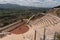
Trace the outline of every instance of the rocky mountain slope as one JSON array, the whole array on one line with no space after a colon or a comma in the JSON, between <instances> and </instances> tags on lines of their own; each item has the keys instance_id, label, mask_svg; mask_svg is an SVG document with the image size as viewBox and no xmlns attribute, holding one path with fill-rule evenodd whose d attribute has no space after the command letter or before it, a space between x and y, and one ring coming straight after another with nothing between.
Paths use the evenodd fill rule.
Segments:
<instances>
[{"instance_id":1,"label":"rocky mountain slope","mask_svg":"<svg viewBox=\"0 0 60 40\"><path fill-rule=\"evenodd\" d=\"M49 10L48 13L55 15L59 17L60 17L60 6L56 6L58 7L55 7Z\"/></svg>"}]
</instances>

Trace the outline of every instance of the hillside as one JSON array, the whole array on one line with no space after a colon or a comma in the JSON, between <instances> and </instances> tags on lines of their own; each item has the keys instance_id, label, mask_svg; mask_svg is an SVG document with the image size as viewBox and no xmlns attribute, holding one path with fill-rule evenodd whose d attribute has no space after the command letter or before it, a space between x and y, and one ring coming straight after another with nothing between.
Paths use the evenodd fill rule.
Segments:
<instances>
[{"instance_id":1,"label":"hillside","mask_svg":"<svg viewBox=\"0 0 60 40\"><path fill-rule=\"evenodd\" d=\"M60 6L55 6L57 7L53 7L56 8L60 8Z\"/></svg>"},{"instance_id":2,"label":"hillside","mask_svg":"<svg viewBox=\"0 0 60 40\"><path fill-rule=\"evenodd\" d=\"M22 6L15 4L0 4L0 9L12 9L10 10L17 9L27 9L29 7Z\"/></svg>"},{"instance_id":3,"label":"hillside","mask_svg":"<svg viewBox=\"0 0 60 40\"><path fill-rule=\"evenodd\" d=\"M15 4L0 4L0 10L6 9L4 10L8 9L15 10L22 10L33 9L37 9L35 10L39 9L41 10L46 9L50 9L48 8L43 8L41 7L42 8L38 7L26 6L22 6Z\"/></svg>"},{"instance_id":4,"label":"hillside","mask_svg":"<svg viewBox=\"0 0 60 40\"><path fill-rule=\"evenodd\" d=\"M48 11L47 12L56 16L60 17L60 6L55 6L57 7L54 7Z\"/></svg>"},{"instance_id":5,"label":"hillside","mask_svg":"<svg viewBox=\"0 0 60 40\"><path fill-rule=\"evenodd\" d=\"M10 24L22 19L27 19L33 15L34 14L41 13L46 11L50 9L49 8L45 8L35 7L23 6L15 4L0 4L0 27L2 27Z\"/></svg>"}]
</instances>

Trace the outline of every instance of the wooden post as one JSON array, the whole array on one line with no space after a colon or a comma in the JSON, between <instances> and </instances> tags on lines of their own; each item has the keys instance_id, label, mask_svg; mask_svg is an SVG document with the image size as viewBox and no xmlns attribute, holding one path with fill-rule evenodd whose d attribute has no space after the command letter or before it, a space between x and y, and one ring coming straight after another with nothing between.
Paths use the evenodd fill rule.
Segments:
<instances>
[{"instance_id":1,"label":"wooden post","mask_svg":"<svg viewBox=\"0 0 60 40\"><path fill-rule=\"evenodd\" d=\"M56 31L54 34L54 40L56 40Z\"/></svg>"},{"instance_id":2,"label":"wooden post","mask_svg":"<svg viewBox=\"0 0 60 40\"><path fill-rule=\"evenodd\" d=\"M45 31L46 33L46 28L44 26L44 31L43 40L47 39L46 38L46 34Z\"/></svg>"},{"instance_id":3,"label":"wooden post","mask_svg":"<svg viewBox=\"0 0 60 40\"><path fill-rule=\"evenodd\" d=\"M36 29L35 31L34 40L36 40Z\"/></svg>"}]
</instances>

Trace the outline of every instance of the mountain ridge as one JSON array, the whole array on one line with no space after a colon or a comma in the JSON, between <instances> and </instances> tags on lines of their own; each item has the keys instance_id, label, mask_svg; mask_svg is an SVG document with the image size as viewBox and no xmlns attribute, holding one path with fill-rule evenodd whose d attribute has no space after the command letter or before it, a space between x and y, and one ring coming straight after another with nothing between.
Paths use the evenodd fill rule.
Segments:
<instances>
[{"instance_id":1,"label":"mountain ridge","mask_svg":"<svg viewBox=\"0 0 60 40\"><path fill-rule=\"evenodd\" d=\"M60 4L59 6L53 7L56 8L60 8Z\"/></svg>"},{"instance_id":2,"label":"mountain ridge","mask_svg":"<svg viewBox=\"0 0 60 40\"><path fill-rule=\"evenodd\" d=\"M24 9L22 10L26 9L24 10L29 9L47 9L42 7L37 7L27 6L23 6L15 4L0 4L0 9Z\"/></svg>"}]
</instances>

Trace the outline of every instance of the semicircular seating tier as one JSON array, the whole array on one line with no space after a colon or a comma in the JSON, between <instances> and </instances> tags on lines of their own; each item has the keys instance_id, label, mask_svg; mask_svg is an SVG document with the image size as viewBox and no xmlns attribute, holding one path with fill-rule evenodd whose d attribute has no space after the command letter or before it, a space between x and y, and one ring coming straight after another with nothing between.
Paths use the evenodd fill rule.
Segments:
<instances>
[{"instance_id":1,"label":"semicircular seating tier","mask_svg":"<svg viewBox=\"0 0 60 40\"><path fill-rule=\"evenodd\" d=\"M46 34L47 38L50 37L51 38L52 37L53 38L55 32L60 32L60 18L56 16L50 14L46 14L46 15L42 17L35 20L31 20L29 24L29 26L30 24L32 28L37 31L37 33L41 34L39 36L43 35L41 36L43 36L44 32L44 28L46 28Z\"/></svg>"},{"instance_id":2,"label":"semicircular seating tier","mask_svg":"<svg viewBox=\"0 0 60 40\"><path fill-rule=\"evenodd\" d=\"M44 26L49 26L57 24L60 22L60 18L50 14L48 14L46 15L41 18L36 19L35 21L31 21L30 24L34 25L38 25L36 26L40 25L41 27Z\"/></svg>"}]
</instances>

